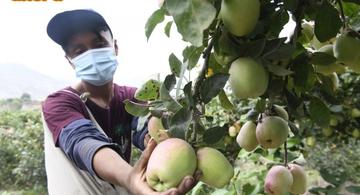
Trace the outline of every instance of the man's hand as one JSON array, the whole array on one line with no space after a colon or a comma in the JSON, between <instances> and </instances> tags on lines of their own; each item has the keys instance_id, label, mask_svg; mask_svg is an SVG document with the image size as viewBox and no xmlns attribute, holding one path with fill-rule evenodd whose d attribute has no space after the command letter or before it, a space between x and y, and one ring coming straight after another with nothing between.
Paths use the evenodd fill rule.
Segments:
<instances>
[{"instance_id":1,"label":"man's hand","mask_svg":"<svg viewBox=\"0 0 360 195\"><path fill-rule=\"evenodd\" d=\"M150 139L145 150L143 152L140 158L133 168L130 174L128 179L129 183L128 188L132 194L137 195L180 195L184 194L193 188L196 184L200 175L198 173L194 176L189 176L185 177L177 188L172 188L166 191L162 192L156 192L150 188L150 186L146 183L145 179L145 175L147 164L152 152L156 146L156 142L152 139Z\"/></svg>"}]
</instances>

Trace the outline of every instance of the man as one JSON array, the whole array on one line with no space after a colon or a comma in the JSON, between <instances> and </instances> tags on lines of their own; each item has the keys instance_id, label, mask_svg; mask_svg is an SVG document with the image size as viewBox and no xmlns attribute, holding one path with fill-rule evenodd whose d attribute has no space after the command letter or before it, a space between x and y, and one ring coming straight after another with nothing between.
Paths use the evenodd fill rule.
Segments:
<instances>
[{"instance_id":1,"label":"man","mask_svg":"<svg viewBox=\"0 0 360 195\"><path fill-rule=\"evenodd\" d=\"M153 140L149 141L139 160L133 167L129 164L132 140L135 146L144 149L146 144L145 138L147 133L146 127L132 134L131 126L136 127L137 119L125 111L123 100L129 99L134 101L135 88L117 85L113 83L113 76L118 64L116 58L118 51L117 43L114 39L110 28L103 17L95 11L89 10L73 10L57 14L48 22L47 32L50 38L62 47L65 52L65 56L75 71L76 75L82 81L48 96L43 105L45 144L45 158L48 181L48 190L50 195L57 194L138 194L144 195L159 194L184 194L194 186L196 182L192 176L186 177L178 187L161 193L153 191L147 184L144 176L148 159L156 144Z\"/></svg>"}]
</instances>

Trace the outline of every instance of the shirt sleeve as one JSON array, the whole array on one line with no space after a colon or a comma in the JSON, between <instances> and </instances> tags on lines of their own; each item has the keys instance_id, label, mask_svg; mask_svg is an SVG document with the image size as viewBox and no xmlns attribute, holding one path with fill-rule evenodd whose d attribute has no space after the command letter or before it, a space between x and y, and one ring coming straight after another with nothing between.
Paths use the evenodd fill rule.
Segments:
<instances>
[{"instance_id":1,"label":"shirt sleeve","mask_svg":"<svg viewBox=\"0 0 360 195\"><path fill-rule=\"evenodd\" d=\"M148 126L147 128L148 121L146 118L144 122L138 122L144 119L143 118L135 117L133 117L131 124L131 128L133 131L132 137L133 135L132 141L133 145L140 149L140 150L144 150L145 148L144 141L145 137L148 132Z\"/></svg>"},{"instance_id":2,"label":"shirt sleeve","mask_svg":"<svg viewBox=\"0 0 360 195\"><path fill-rule=\"evenodd\" d=\"M104 147L109 147L117 151L117 145L111 142L111 140L96 128L92 121L87 119L80 119L70 123L61 132L59 136L59 147L63 150L67 157L73 161L77 167L88 172L93 175L96 175L92 162L95 154L98 150Z\"/></svg>"},{"instance_id":3,"label":"shirt sleeve","mask_svg":"<svg viewBox=\"0 0 360 195\"><path fill-rule=\"evenodd\" d=\"M58 138L60 133L63 128L72 122L80 119L89 118L87 114L86 108L84 106L82 101L78 97L61 92L57 92L47 97L46 101L42 105L42 111L44 115L44 118L49 128L52 133L55 145L58 146Z\"/></svg>"}]
</instances>

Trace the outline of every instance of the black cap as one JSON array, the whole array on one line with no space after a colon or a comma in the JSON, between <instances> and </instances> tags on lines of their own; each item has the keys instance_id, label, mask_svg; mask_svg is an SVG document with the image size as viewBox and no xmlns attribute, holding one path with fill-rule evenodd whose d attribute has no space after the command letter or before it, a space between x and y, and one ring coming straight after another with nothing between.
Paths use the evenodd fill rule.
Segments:
<instances>
[{"instance_id":1,"label":"black cap","mask_svg":"<svg viewBox=\"0 0 360 195\"><path fill-rule=\"evenodd\" d=\"M57 43L63 47L71 37L73 35L80 32L97 30L102 30L109 29L112 36L111 30L103 17L98 13L92 10L84 9L75 10L67 11L59 13L52 18L49 22L47 28L47 33L50 38Z\"/></svg>"}]
</instances>

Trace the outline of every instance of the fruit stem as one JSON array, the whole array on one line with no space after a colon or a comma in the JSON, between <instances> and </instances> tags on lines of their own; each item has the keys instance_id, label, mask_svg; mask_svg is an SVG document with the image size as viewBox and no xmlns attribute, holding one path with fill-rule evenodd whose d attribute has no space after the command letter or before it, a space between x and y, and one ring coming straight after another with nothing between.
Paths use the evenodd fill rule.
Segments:
<instances>
[{"instance_id":1,"label":"fruit stem","mask_svg":"<svg viewBox=\"0 0 360 195\"><path fill-rule=\"evenodd\" d=\"M287 141L285 141L284 144L284 166L287 167L288 163L288 156L287 145Z\"/></svg>"},{"instance_id":2,"label":"fruit stem","mask_svg":"<svg viewBox=\"0 0 360 195\"><path fill-rule=\"evenodd\" d=\"M338 4L340 9L341 19L343 23L343 28L345 29L347 27L346 20L343 8L342 1L340 0L336 0Z\"/></svg>"}]
</instances>

